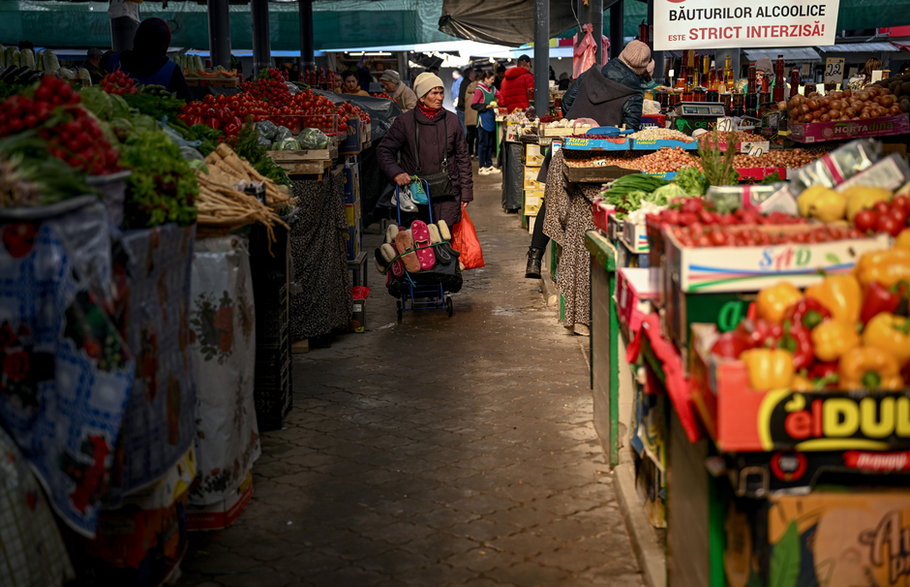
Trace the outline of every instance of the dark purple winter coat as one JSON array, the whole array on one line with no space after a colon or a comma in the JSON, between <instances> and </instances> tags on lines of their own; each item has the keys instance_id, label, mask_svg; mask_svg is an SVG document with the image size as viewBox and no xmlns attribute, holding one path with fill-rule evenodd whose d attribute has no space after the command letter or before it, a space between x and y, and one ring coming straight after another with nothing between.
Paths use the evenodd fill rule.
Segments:
<instances>
[{"instance_id":1,"label":"dark purple winter coat","mask_svg":"<svg viewBox=\"0 0 910 587\"><path fill-rule=\"evenodd\" d=\"M472 170L465 137L460 122L454 113L444 110L444 114L431 121L417 108L397 117L377 147L377 159L382 170L390 180L400 173L417 175L417 163L415 157L415 123L419 130L421 174L428 174L440 171L443 154L441 139L446 135L445 147L448 159L447 167L458 201L469 202L473 200L473 189Z\"/></svg>"}]
</instances>

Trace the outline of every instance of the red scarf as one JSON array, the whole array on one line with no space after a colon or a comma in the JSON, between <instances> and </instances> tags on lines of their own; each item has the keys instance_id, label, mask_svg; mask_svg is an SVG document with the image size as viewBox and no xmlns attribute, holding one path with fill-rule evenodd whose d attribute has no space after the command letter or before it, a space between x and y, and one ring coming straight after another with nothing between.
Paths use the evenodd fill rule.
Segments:
<instances>
[{"instance_id":1,"label":"red scarf","mask_svg":"<svg viewBox=\"0 0 910 587\"><path fill-rule=\"evenodd\" d=\"M426 106L423 102L417 101L417 108L425 115L427 119L431 121L435 119L439 113L444 109L442 108L430 108Z\"/></svg>"}]
</instances>

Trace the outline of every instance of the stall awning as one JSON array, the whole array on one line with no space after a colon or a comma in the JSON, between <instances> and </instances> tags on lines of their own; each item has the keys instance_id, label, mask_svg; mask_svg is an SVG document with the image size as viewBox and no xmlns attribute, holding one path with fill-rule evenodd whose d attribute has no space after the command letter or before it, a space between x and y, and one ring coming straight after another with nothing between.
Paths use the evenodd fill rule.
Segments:
<instances>
[{"instance_id":1,"label":"stall awning","mask_svg":"<svg viewBox=\"0 0 910 587\"><path fill-rule=\"evenodd\" d=\"M825 46L817 46L819 50L826 53L847 53L870 52L898 52L900 49L890 42L871 42L867 43L846 43L837 45Z\"/></svg>"},{"instance_id":2,"label":"stall awning","mask_svg":"<svg viewBox=\"0 0 910 587\"><path fill-rule=\"evenodd\" d=\"M822 59L815 50L809 47L797 47L795 48L785 48L745 49L746 58L750 61L756 61L761 58L767 58L773 61L782 54L786 62L792 62L820 61Z\"/></svg>"}]
</instances>

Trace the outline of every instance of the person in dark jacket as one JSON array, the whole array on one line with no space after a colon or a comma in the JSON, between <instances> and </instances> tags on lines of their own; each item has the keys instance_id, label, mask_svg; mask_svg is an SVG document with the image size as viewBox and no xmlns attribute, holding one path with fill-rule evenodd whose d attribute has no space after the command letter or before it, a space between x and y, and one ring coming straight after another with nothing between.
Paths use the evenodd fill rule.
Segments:
<instances>
[{"instance_id":1,"label":"person in dark jacket","mask_svg":"<svg viewBox=\"0 0 910 587\"><path fill-rule=\"evenodd\" d=\"M506 108L511 112L517 109L526 109L530 106L529 97L529 92L533 92L534 86L534 76L531 72L531 60L527 55L523 55L518 58L517 65L506 70L500 90L499 106Z\"/></svg>"},{"instance_id":2,"label":"person in dark jacket","mask_svg":"<svg viewBox=\"0 0 910 587\"><path fill-rule=\"evenodd\" d=\"M644 43L633 39L623 50L618 59L611 60L602 70L592 67L581 75L567 92L562 101L565 117L570 119L589 118L595 120L600 126L617 126L624 125L628 128L639 130L643 103L642 80L651 61L650 48ZM536 218L528 253L525 278L541 278L541 262L549 239L543 231L544 217L546 213L546 200L544 200ZM539 177L545 181L550 160L546 157Z\"/></svg>"},{"instance_id":3,"label":"person in dark jacket","mask_svg":"<svg viewBox=\"0 0 910 587\"><path fill-rule=\"evenodd\" d=\"M111 71L121 70L135 80L138 85L161 85L181 99L190 100L190 94L188 86L180 67L166 55L171 39L171 32L166 22L159 18L148 18L139 25L134 38L133 49L110 54L106 70Z\"/></svg>"},{"instance_id":4,"label":"person in dark jacket","mask_svg":"<svg viewBox=\"0 0 910 587\"><path fill-rule=\"evenodd\" d=\"M649 47L641 41L634 40L627 44L618 58L610 61L600 71L604 79L613 83L606 85L598 79L597 88L594 92L594 104L606 104L612 108L617 100L621 100L621 119L602 122L602 124L616 125L623 124L629 129L639 130L643 103L643 94L641 90L642 77L651 61L651 52ZM570 87L562 99L562 106L564 113L570 112L580 88L594 68L582 74ZM625 91L621 98L611 98L607 104L606 98ZM600 122L601 116L588 116ZM616 86L624 86L628 91Z\"/></svg>"},{"instance_id":5,"label":"person in dark jacket","mask_svg":"<svg viewBox=\"0 0 910 587\"><path fill-rule=\"evenodd\" d=\"M414 175L425 175L445 170L449 175L455 193L447 197L438 197L431 194L434 220L444 219L450 227L460 221L462 208L467 206L473 199L472 168L462 127L455 114L443 108L444 88L442 80L436 75L426 72L416 77L413 88L418 98L417 107L397 117L377 147L377 159L382 170L390 180L401 187L407 186ZM418 213L424 220L429 219L424 207L420 207Z\"/></svg>"}]
</instances>

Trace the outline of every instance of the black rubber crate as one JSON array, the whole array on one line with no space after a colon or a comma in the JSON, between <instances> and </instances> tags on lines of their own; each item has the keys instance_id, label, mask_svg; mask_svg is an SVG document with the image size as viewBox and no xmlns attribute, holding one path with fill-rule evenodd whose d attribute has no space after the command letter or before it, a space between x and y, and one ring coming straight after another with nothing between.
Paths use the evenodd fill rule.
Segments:
<instances>
[{"instance_id":1,"label":"black rubber crate","mask_svg":"<svg viewBox=\"0 0 910 587\"><path fill-rule=\"evenodd\" d=\"M276 356L273 367L266 367L257 360L257 379L254 394L258 427L260 432L280 429L283 425L284 419L292 407L291 365L288 361L281 364ZM263 373L263 377L259 378L259 373Z\"/></svg>"}]
</instances>

